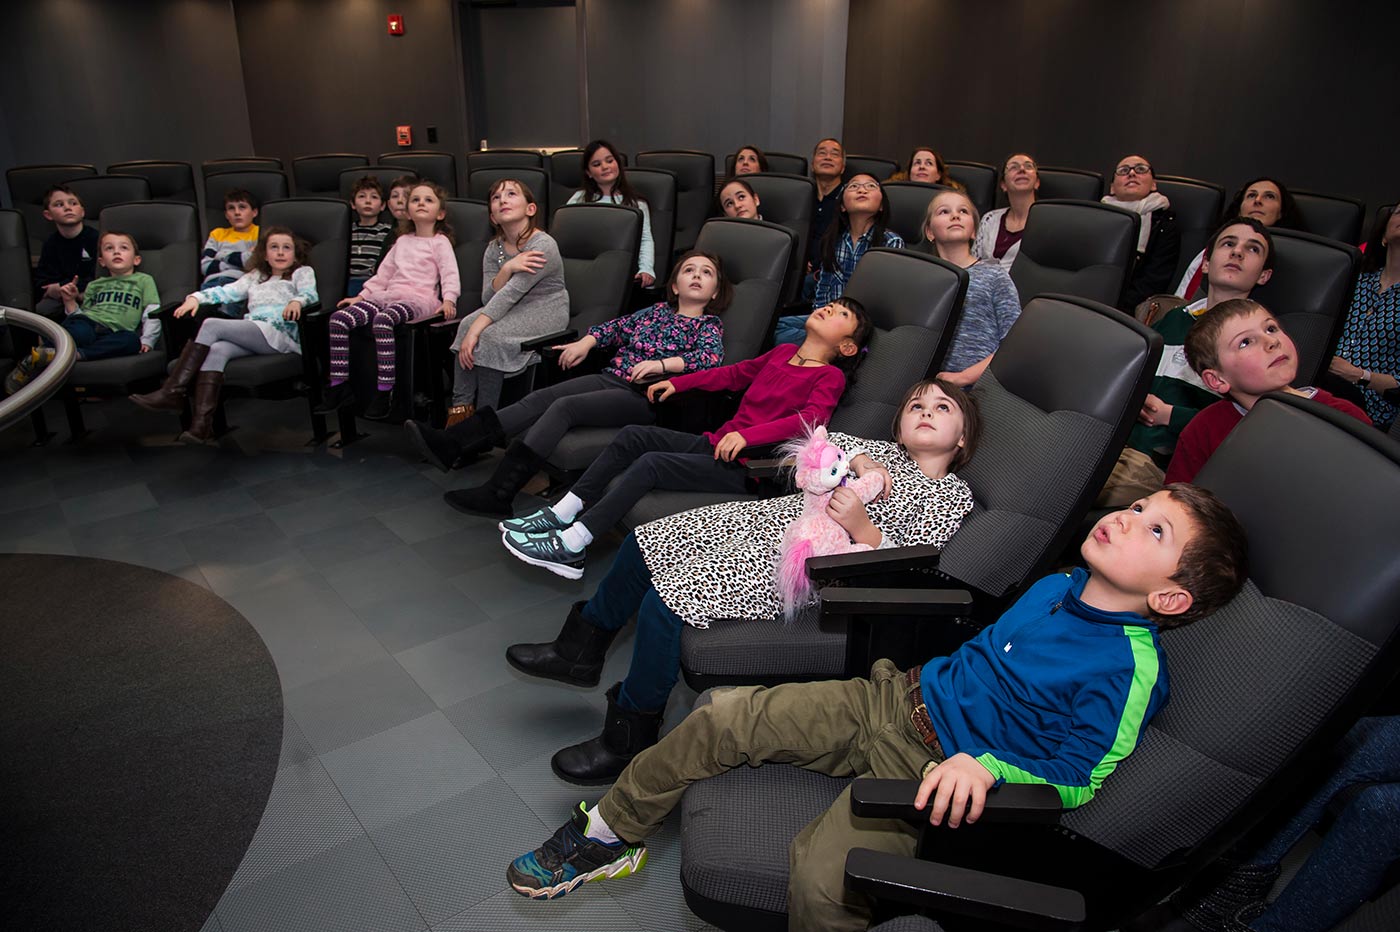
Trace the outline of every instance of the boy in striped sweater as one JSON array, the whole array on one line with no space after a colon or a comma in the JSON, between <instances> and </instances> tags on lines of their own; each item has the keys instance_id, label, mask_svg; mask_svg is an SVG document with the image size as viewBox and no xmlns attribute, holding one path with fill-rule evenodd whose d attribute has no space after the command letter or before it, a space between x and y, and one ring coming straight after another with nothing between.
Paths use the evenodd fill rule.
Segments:
<instances>
[{"instance_id":1,"label":"boy in striped sweater","mask_svg":"<svg viewBox=\"0 0 1400 932\"><path fill-rule=\"evenodd\" d=\"M352 189L352 203L356 218L351 230L348 297L357 296L368 279L373 276L385 252L385 245L394 226L382 217L385 206L383 187L375 177L367 175L357 180Z\"/></svg>"},{"instance_id":2,"label":"boy in striped sweater","mask_svg":"<svg viewBox=\"0 0 1400 932\"><path fill-rule=\"evenodd\" d=\"M200 268L202 277L201 290L231 284L246 272L246 263L258 241L259 229L255 222L259 212L259 205L256 198L247 190L233 189L224 196L224 213L229 225L212 230L206 242L201 258Z\"/></svg>"}]
</instances>

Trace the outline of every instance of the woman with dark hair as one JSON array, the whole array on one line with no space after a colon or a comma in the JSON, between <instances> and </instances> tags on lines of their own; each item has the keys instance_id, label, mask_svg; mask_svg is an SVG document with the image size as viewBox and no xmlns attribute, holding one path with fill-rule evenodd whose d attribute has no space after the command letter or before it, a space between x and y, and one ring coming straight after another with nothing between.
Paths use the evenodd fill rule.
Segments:
<instances>
[{"instance_id":1,"label":"woman with dark hair","mask_svg":"<svg viewBox=\"0 0 1400 932\"><path fill-rule=\"evenodd\" d=\"M731 178L749 174L769 171L768 161L762 150L755 146L747 145L740 148L736 153Z\"/></svg>"},{"instance_id":2,"label":"woman with dark hair","mask_svg":"<svg viewBox=\"0 0 1400 932\"><path fill-rule=\"evenodd\" d=\"M1330 374L1353 384L1360 390L1365 410L1377 427L1387 430L1396 418L1396 406L1383 396L1400 385L1400 290L1400 205L1396 205L1377 227L1366 247L1360 274L1337 350L1329 365Z\"/></svg>"},{"instance_id":3,"label":"woman with dark hair","mask_svg":"<svg viewBox=\"0 0 1400 932\"><path fill-rule=\"evenodd\" d=\"M748 219L762 219L759 209L761 202L753 188L746 180L735 178L726 182L721 188L719 198L720 207L726 217Z\"/></svg>"},{"instance_id":4,"label":"woman with dark hair","mask_svg":"<svg viewBox=\"0 0 1400 932\"><path fill-rule=\"evenodd\" d=\"M605 140L594 140L585 147L582 159L584 186L572 196L567 203L606 203L638 208L642 215L641 240L636 278L642 288L650 288L655 280L654 244L647 201L634 191L627 179L625 169L616 155L617 148Z\"/></svg>"},{"instance_id":5,"label":"woman with dark hair","mask_svg":"<svg viewBox=\"0 0 1400 932\"><path fill-rule=\"evenodd\" d=\"M1259 176L1241 187L1219 218L1222 224L1236 217L1248 217L1258 220L1264 227L1304 230L1305 226L1292 195L1281 181L1269 176ZM1179 297L1191 297L1201 287L1207 250L1203 249L1186 268L1174 292Z\"/></svg>"},{"instance_id":6,"label":"woman with dark hair","mask_svg":"<svg viewBox=\"0 0 1400 932\"><path fill-rule=\"evenodd\" d=\"M889 209L881 183L869 174L860 173L854 176L845 184L838 210L838 220L827 228L821 242L819 254L820 260L815 272L815 287L812 305L813 310L828 306L843 294L847 283L861 257L873 246L902 249L905 244L898 234L887 229ZM775 343L802 343L805 338L806 314L780 316L775 332Z\"/></svg>"},{"instance_id":7,"label":"woman with dark hair","mask_svg":"<svg viewBox=\"0 0 1400 932\"><path fill-rule=\"evenodd\" d=\"M1161 293L1168 287L1179 257L1180 235L1169 199L1158 191L1153 166L1141 155L1129 155L1120 160L1114 169L1110 193L1102 198L1103 202L1138 214L1141 218L1136 249L1136 258L1120 307L1130 312L1147 297Z\"/></svg>"},{"instance_id":8,"label":"woman with dark hair","mask_svg":"<svg viewBox=\"0 0 1400 932\"><path fill-rule=\"evenodd\" d=\"M932 184L940 184L962 191L963 186L948 176L946 164L942 156L930 146L919 146L914 148L906 162L904 168L890 176L886 181L909 181Z\"/></svg>"},{"instance_id":9,"label":"woman with dark hair","mask_svg":"<svg viewBox=\"0 0 1400 932\"><path fill-rule=\"evenodd\" d=\"M1025 153L1016 153L1004 160L1000 188L1007 194L1009 207L990 210L980 221L973 249L974 254L981 259L995 261L1009 271L1018 253L1030 207L1035 201L1040 182L1037 164L1033 157Z\"/></svg>"}]
</instances>

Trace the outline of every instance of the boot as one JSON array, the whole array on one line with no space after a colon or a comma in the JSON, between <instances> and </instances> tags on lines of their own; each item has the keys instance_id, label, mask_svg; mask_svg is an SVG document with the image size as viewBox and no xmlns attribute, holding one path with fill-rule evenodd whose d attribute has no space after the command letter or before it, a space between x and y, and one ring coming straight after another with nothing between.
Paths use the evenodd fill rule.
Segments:
<instances>
[{"instance_id":1,"label":"boot","mask_svg":"<svg viewBox=\"0 0 1400 932\"><path fill-rule=\"evenodd\" d=\"M491 450L494 446L505 446L507 438L495 412L490 406L475 410L474 414L454 425L449 423L446 431L460 449L458 458L463 460L472 459Z\"/></svg>"},{"instance_id":2,"label":"boot","mask_svg":"<svg viewBox=\"0 0 1400 932\"><path fill-rule=\"evenodd\" d=\"M412 444L424 458L442 472L447 472L456 467L459 461L461 451L459 446L448 431L434 429L430 425L410 419L404 422L405 433Z\"/></svg>"},{"instance_id":3,"label":"boot","mask_svg":"<svg viewBox=\"0 0 1400 932\"><path fill-rule=\"evenodd\" d=\"M514 644L507 649L506 658L510 665L528 675L555 680L577 686L592 687L598 684L607 650L617 633L599 628L585 620L580 613L586 602L580 601L573 604L562 629L554 641L540 644Z\"/></svg>"},{"instance_id":4,"label":"boot","mask_svg":"<svg viewBox=\"0 0 1400 932\"><path fill-rule=\"evenodd\" d=\"M636 712L622 708L618 701L621 683L617 683L607 691L608 708L603 731L600 736L559 751L551 759L551 767L554 773L565 781L580 785L600 785L614 782L632 759L643 750L657 743L662 719L662 712Z\"/></svg>"},{"instance_id":5,"label":"boot","mask_svg":"<svg viewBox=\"0 0 1400 932\"><path fill-rule=\"evenodd\" d=\"M208 355L209 347L191 340L184 347L174 367L161 387L155 391L145 394L131 394L128 399L149 410L180 411L184 408L188 392L188 387Z\"/></svg>"},{"instance_id":6,"label":"boot","mask_svg":"<svg viewBox=\"0 0 1400 932\"><path fill-rule=\"evenodd\" d=\"M355 395L351 384L348 380L337 385L329 385L324 388L322 401L312 409L314 414L334 414L341 408L354 403Z\"/></svg>"},{"instance_id":7,"label":"boot","mask_svg":"<svg viewBox=\"0 0 1400 932\"><path fill-rule=\"evenodd\" d=\"M454 405L448 409L445 428L449 429L470 418L474 415L476 410L475 405Z\"/></svg>"},{"instance_id":8,"label":"boot","mask_svg":"<svg viewBox=\"0 0 1400 932\"><path fill-rule=\"evenodd\" d=\"M212 425L214 414L218 407L224 376L223 372L213 371L201 371L195 381L193 396L191 421L189 429L181 433L178 438L181 442L202 444L210 442L213 438Z\"/></svg>"},{"instance_id":9,"label":"boot","mask_svg":"<svg viewBox=\"0 0 1400 932\"><path fill-rule=\"evenodd\" d=\"M394 397L394 389L377 389L373 398L366 407L363 414L366 419L382 421L388 419L392 412Z\"/></svg>"},{"instance_id":10,"label":"boot","mask_svg":"<svg viewBox=\"0 0 1400 932\"><path fill-rule=\"evenodd\" d=\"M461 512L489 517L513 517L512 503L516 495L544 464L544 459L518 439L511 443L491 479L484 485L475 488L446 492L443 499L451 506Z\"/></svg>"}]
</instances>

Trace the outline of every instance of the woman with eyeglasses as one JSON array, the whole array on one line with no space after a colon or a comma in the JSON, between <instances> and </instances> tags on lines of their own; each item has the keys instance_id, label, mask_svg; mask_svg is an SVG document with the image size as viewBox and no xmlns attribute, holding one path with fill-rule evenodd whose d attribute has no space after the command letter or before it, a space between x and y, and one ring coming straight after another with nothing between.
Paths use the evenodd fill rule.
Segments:
<instances>
[{"instance_id":1,"label":"woman with eyeglasses","mask_svg":"<svg viewBox=\"0 0 1400 932\"><path fill-rule=\"evenodd\" d=\"M853 176L844 186L837 221L829 225L821 240L812 305L813 310L828 306L843 294L847 283L861 257L873 246L902 249L905 244L898 234L887 229L889 210L880 182L870 175L862 173ZM775 332L775 343L803 343L807 314L780 316Z\"/></svg>"},{"instance_id":2,"label":"woman with eyeglasses","mask_svg":"<svg viewBox=\"0 0 1400 932\"><path fill-rule=\"evenodd\" d=\"M1018 253L1030 207L1035 201L1040 182L1037 165L1034 159L1026 153L1015 153L1004 161L1000 186L1007 195L1010 206L989 211L982 219L978 228L973 251L978 258L999 263L1001 267L1009 271Z\"/></svg>"},{"instance_id":3,"label":"woman with eyeglasses","mask_svg":"<svg viewBox=\"0 0 1400 932\"><path fill-rule=\"evenodd\" d=\"M1329 364L1329 375L1350 383L1359 389L1364 408L1377 428L1388 429L1396 418L1397 406L1385 397L1400 385L1400 274L1400 205L1395 205L1385 216L1368 241L1352 301L1336 351Z\"/></svg>"},{"instance_id":4,"label":"woman with eyeglasses","mask_svg":"<svg viewBox=\"0 0 1400 932\"><path fill-rule=\"evenodd\" d=\"M1137 213L1142 218L1136 246L1137 258L1119 307L1129 312L1146 298L1167 292L1179 257L1180 237L1175 215L1167 197L1158 192L1153 169L1146 159L1138 155L1129 155L1119 162L1114 171L1109 195L1102 198L1104 203Z\"/></svg>"}]
</instances>

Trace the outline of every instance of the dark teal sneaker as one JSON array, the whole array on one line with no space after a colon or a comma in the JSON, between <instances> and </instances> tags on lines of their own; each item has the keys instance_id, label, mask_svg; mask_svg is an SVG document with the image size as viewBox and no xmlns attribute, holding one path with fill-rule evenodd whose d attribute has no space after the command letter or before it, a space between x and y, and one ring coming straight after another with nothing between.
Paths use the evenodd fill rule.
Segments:
<instances>
[{"instance_id":1,"label":"dark teal sneaker","mask_svg":"<svg viewBox=\"0 0 1400 932\"><path fill-rule=\"evenodd\" d=\"M584 571L584 550L574 551L565 546L558 531L533 534L524 534L514 531L505 531L501 539L508 551L524 562L544 568L555 574L568 579L580 579Z\"/></svg>"},{"instance_id":2,"label":"dark teal sneaker","mask_svg":"<svg viewBox=\"0 0 1400 932\"><path fill-rule=\"evenodd\" d=\"M565 895L583 883L601 880L625 877L637 872L647 863L647 851L643 844L631 845L624 841L608 844L588 837L585 833L588 822L587 809L581 801L570 819L539 848L512 861L507 870L507 878L511 888L525 897L549 899Z\"/></svg>"},{"instance_id":3,"label":"dark teal sneaker","mask_svg":"<svg viewBox=\"0 0 1400 932\"><path fill-rule=\"evenodd\" d=\"M540 533L564 529L570 525L562 520L548 506L524 516L507 519L498 523L498 528L504 532L516 531L523 534Z\"/></svg>"}]
</instances>

